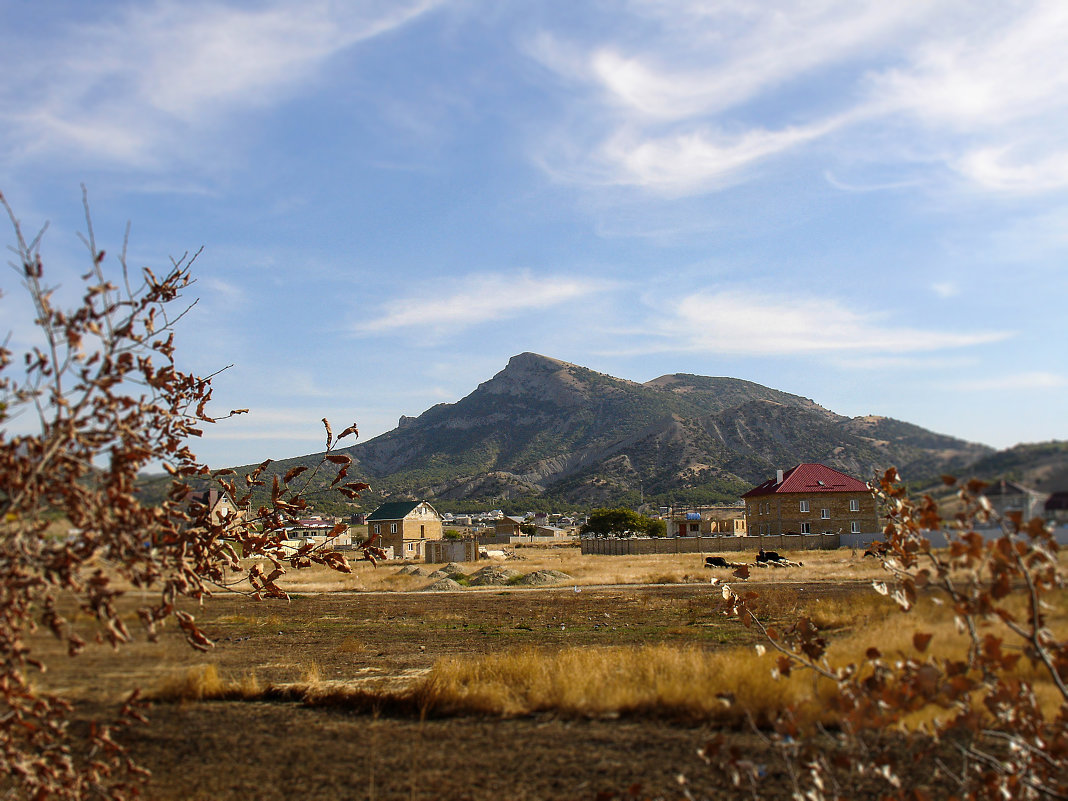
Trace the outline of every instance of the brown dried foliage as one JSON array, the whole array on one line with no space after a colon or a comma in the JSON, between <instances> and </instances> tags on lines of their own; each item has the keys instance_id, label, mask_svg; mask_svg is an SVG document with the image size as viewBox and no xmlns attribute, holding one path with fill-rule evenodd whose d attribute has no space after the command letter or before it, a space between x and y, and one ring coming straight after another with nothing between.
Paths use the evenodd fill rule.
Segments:
<instances>
[{"instance_id":1,"label":"brown dried foliage","mask_svg":"<svg viewBox=\"0 0 1068 801\"><path fill-rule=\"evenodd\" d=\"M329 547L305 548L290 557L283 552L281 526L307 506L302 494L318 470L335 470L334 489L353 498L367 485L345 481L349 458L333 450L339 440L358 434L352 425L335 439L326 420L326 454L299 485L296 472L274 482L269 506L228 519L213 519L207 504L194 502L194 489L218 485L238 509L244 508L269 461L237 485L199 462L187 443L220 418L207 414L212 379L183 372L176 366L173 326L189 309L180 300L193 281L189 270L197 254L176 259L159 277L148 267L132 275L122 251L114 280L105 273L105 253L97 247L86 205L90 265L80 306L67 312L53 304L54 288L46 286L39 247L42 233L28 241L6 200L0 196L15 231L14 263L35 309L39 343L17 360L4 344L0 349L0 791L38 799L124 798L136 795L141 772L114 738L116 730L144 717L135 691L108 724L94 724L88 732L89 748L71 749L67 700L35 689L32 673L46 669L28 646L27 635L42 626L64 642L72 658L88 645L66 610L76 609L94 621L86 635L97 643L118 648L134 636L115 609L123 585L150 592L138 615L146 636L154 640L165 622L172 619L192 647L204 650L214 647L191 614L175 607L180 598L201 600L220 587L261 597L287 598L277 582L286 570L318 563L343 572L351 569L343 555ZM135 482L140 469L162 464L174 478L165 502L157 508L140 503ZM65 519L73 532L64 538L46 535L50 520ZM271 570L244 567L237 553L266 558ZM359 556L375 561L382 551L369 545Z\"/></svg>"},{"instance_id":2,"label":"brown dried foliage","mask_svg":"<svg viewBox=\"0 0 1068 801\"><path fill-rule=\"evenodd\" d=\"M902 614L907 614L922 593L950 608L967 646L962 657L931 656L933 633L915 629L910 653L885 654L874 644L858 662L833 666L827 656L827 643L811 620L800 618L782 632L766 628L752 610L756 595L724 588L725 611L761 631L778 654L777 673L810 670L835 687L832 706L840 722L834 730L801 724L795 709L785 708L767 737L792 784L794 797L816 801L864 796L891 799L1006 799L1068 799L1068 642L1058 639L1047 626L1047 613L1063 583L1057 560L1058 544L1042 519L1025 520L1017 513L1000 518L981 494L984 485L974 480L957 488L963 511L945 520L930 495L916 502L908 497L893 468L871 486L887 511L883 542L876 545L891 581L874 583L876 591L894 598ZM720 739L707 745L702 754L741 787L750 787L757 798L766 768ZM1018 667L1023 659L1057 689L1058 701L1054 710L1037 702L1034 684ZM943 531L949 547L932 549L929 533ZM985 539L975 528L997 526L1000 536ZM929 723L916 726L917 712L936 712ZM944 477L948 485L957 486L956 478Z\"/></svg>"}]
</instances>

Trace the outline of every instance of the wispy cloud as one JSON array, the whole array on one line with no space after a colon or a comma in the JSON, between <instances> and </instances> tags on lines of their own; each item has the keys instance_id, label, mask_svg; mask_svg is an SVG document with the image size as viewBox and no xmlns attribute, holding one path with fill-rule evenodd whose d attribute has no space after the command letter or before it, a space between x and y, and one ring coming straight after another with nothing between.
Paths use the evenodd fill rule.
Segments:
<instances>
[{"instance_id":1,"label":"wispy cloud","mask_svg":"<svg viewBox=\"0 0 1068 801\"><path fill-rule=\"evenodd\" d=\"M956 282L950 281L940 281L932 284L931 289L938 297L945 298L949 298L957 296L960 292L960 287Z\"/></svg>"},{"instance_id":2,"label":"wispy cloud","mask_svg":"<svg viewBox=\"0 0 1068 801\"><path fill-rule=\"evenodd\" d=\"M519 311L548 309L609 289L611 285L607 282L592 278L539 275L524 271L513 274L475 274L452 280L443 285L431 288L424 294L407 294L394 300L394 310L374 319L359 323L353 330L361 334L375 334L417 329L440 333L463 330L478 325L514 316Z\"/></svg>"},{"instance_id":3,"label":"wispy cloud","mask_svg":"<svg viewBox=\"0 0 1068 801\"><path fill-rule=\"evenodd\" d=\"M129 166L158 166L188 149L190 134L216 124L233 112L271 105L288 96L339 51L405 24L435 4L432 0L340 4L323 1L295 4L276 2L254 9L212 1L192 3L160 0L154 3L130 5L110 18L91 24L72 23L51 43L8 63L7 89L0 98L0 118L8 129L7 146L22 156L69 152Z\"/></svg>"},{"instance_id":4,"label":"wispy cloud","mask_svg":"<svg viewBox=\"0 0 1068 801\"><path fill-rule=\"evenodd\" d=\"M602 147L599 155L614 183L634 185L671 194L685 194L717 188L735 180L740 172L761 161L824 135L840 125L841 120L826 120L810 126L794 127L775 131L753 129L738 135L725 135L719 131L702 130L658 138L645 138L628 133L616 136Z\"/></svg>"},{"instance_id":5,"label":"wispy cloud","mask_svg":"<svg viewBox=\"0 0 1068 801\"><path fill-rule=\"evenodd\" d=\"M837 152L861 153L865 162L927 170L929 180L955 174L972 190L1020 194L1052 191L1068 187L1068 156L1060 145L1068 117L1068 70L1061 69L1068 35L1068 6L1056 0L1034 0L1010 6L987 6L982 14L949 0L921 5L829 1L815 4L783 0L756 5L650 1L631 4L643 26L641 36L615 32L584 42L545 32L531 41L529 54L587 93L579 94L585 114L567 118L571 136L545 137L552 154L538 153L537 160L556 175L578 183L632 185L660 193L693 194L713 192L754 175L756 167L772 158L801 152L832 132L843 147L819 152L832 165ZM919 179L859 189L907 186ZM841 189L855 192L859 188L829 180Z\"/></svg>"},{"instance_id":6,"label":"wispy cloud","mask_svg":"<svg viewBox=\"0 0 1068 801\"><path fill-rule=\"evenodd\" d=\"M1013 392L1032 389L1038 390L1060 388L1068 385L1068 378L1062 375L1043 371L1035 371L1011 374L992 374L984 378L962 381L952 384L951 389L963 391L998 391Z\"/></svg>"},{"instance_id":7,"label":"wispy cloud","mask_svg":"<svg viewBox=\"0 0 1068 801\"><path fill-rule=\"evenodd\" d=\"M840 301L823 297L801 295L788 297L737 289L693 293L678 303L655 327L658 340L650 349L748 355L845 354L850 353L895 354L930 352L978 345L1006 339L1012 333L1000 331L952 332L899 326L887 321L887 315L871 313L848 307Z\"/></svg>"}]
</instances>

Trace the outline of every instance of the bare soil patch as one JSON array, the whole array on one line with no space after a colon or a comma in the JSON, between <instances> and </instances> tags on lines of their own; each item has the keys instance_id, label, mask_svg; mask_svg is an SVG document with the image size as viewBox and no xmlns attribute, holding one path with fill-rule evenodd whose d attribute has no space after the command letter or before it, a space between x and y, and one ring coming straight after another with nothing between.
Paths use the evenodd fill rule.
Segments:
<instances>
[{"instance_id":1,"label":"bare soil patch","mask_svg":"<svg viewBox=\"0 0 1068 801\"><path fill-rule=\"evenodd\" d=\"M149 723L123 735L135 758L154 772L144 794L154 799L341 798L394 799L566 799L623 797L633 786L639 798L683 798L683 784L695 798L731 798L721 776L707 769L696 752L713 732L708 726L653 717L592 720L539 716L515 719L475 717L428 718L386 710L359 713L287 702L190 702L154 704ZM400 688L444 657L484 655L530 645L549 650L591 646L674 643L713 650L754 641L752 633L721 615L719 588L708 583L605 587L578 584L555 588L487 587L444 593L385 592L296 594L291 602L257 601L235 595L215 597L193 611L217 645L207 655L192 651L172 632L156 644L139 641L117 653L97 646L71 661L44 634L36 637L52 668L40 682L77 700L77 720L108 717L108 706L134 686L153 688L164 678L207 663L234 680L251 675L264 682L291 682L313 670L322 681L377 688ZM847 597L865 590L866 582L765 582L763 587L787 615L792 597ZM123 599L134 631L135 596ZM780 786L774 778L761 792Z\"/></svg>"}]
</instances>

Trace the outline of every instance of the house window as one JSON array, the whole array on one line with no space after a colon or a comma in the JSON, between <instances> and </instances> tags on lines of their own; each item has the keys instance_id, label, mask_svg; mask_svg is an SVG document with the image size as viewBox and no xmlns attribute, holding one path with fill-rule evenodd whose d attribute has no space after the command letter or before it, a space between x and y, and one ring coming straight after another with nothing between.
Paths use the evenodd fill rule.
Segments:
<instances>
[{"instance_id":1,"label":"house window","mask_svg":"<svg viewBox=\"0 0 1068 801\"><path fill-rule=\"evenodd\" d=\"M850 529L851 533L856 534L860 534L860 524L856 521L852 521L850 525Z\"/></svg>"},{"instance_id":2,"label":"house window","mask_svg":"<svg viewBox=\"0 0 1068 801\"><path fill-rule=\"evenodd\" d=\"M851 499L849 502L849 512L858 512L860 509L860 503L858 499Z\"/></svg>"},{"instance_id":3,"label":"house window","mask_svg":"<svg viewBox=\"0 0 1068 801\"><path fill-rule=\"evenodd\" d=\"M397 533L397 524L395 523L391 523L390 526L390 533L394 534Z\"/></svg>"},{"instance_id":4,"label":"house window","mask_svg":"<svg viewBox=\"0 0 1068 801\"><path fill-rule=\"evenodd\" d=\"M806 513L810 511L810 506L808 500L801 500L799 506L800 512Z\"/></svg>"},{"instance_id":5,"label":"house window","mask_svg":"<svg viewBox=\"0 0 1068 801\"><path fill-rule=\"evenodd\" d=\"M830 509L826 508L821 508L821 519L827 520L831 517L830 513Z\"/></svg>"},{"instance_id":6,"label":"house window","mask_svg":"<svg viewBox=\"0 0 1068 801\"><path fill-rule=\"evenodd\" d=\"M375 523L374 526L374 534L380 534L381 532L381 527L379 523Z\"/></svg>"},{"instance_id":7,"label":"house window","mask_svg":"<svg viewBox=\"0 0 1068 801\"><path fill-rule=\"evenodd\" d=\"M425 538L425 527L424 525L420 525L420 538Z\"/></svg>"},{"instance_id":8,"label":"house window","mask_svg":"<svg viewBox=\"0 0 1068 801\"><path fill-rule=\"evenodd\" d=\"M811 528L810 523L806 522L802 522L800 525L801 530L801 534L811 534Z\"/></svg>"}]
</instances>

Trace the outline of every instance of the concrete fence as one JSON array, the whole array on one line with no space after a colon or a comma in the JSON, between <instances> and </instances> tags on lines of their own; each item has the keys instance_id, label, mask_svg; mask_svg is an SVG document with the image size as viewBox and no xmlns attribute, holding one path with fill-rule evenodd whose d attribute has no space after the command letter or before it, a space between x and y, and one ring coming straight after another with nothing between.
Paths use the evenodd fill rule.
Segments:
<instances>
[{"instance_id":1,"label":"concrete fence","mask_svg":"<svg viewBox=\"0 0 1068 801\"><path fill-rule=\"evenodd\" d=\"M607 539L585 538L581 540L581 554L610 555L637 555L687 553L709 553L769 550L783 551L835 549L841 546L840 534L818 534L813 535L749 536L744 537L726 536L713 536L653 538Z\"/></svg>"},{"instance_id":2,"label":"concrete fence","mask_svg":"<svg viewBox=\"0 0 1068 801\"><path fill-rule=\"evenodd\" d=\"M572 545L578 542L578 537L555 537L528 535L513 536L505 535L478 536L479 545L520 545L524 544L535 545Z\"/></svg>"}]
</instances>

